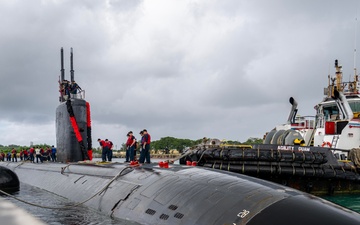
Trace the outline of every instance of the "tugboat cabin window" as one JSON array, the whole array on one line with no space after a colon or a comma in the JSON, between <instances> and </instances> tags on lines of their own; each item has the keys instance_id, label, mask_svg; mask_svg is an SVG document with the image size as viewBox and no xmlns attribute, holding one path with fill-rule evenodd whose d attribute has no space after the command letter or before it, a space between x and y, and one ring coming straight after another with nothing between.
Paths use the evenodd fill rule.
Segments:
<instances>
[{"instance_id":1,"label":"tugboat cabin window","mask_svg":"<svg viewBox=\"0 0 360 225\"><path fill-rule=\"evenodd\" d=\"M339 111L336 105L332 105L334 106L327 106L325 107L324 105L324 110L323 110L326 122L327 121L331 121L339 119L340 115L339 116Z\"/></svg>"},{"instance_id":2,"label":"tugboat cabin window","mask_svg":"<svg viewBox=\"0 0 360 225\"><path fill-rule=\"evenodd\" d=\"M349 102L349 104L353 112L360 112L360 102Z\"/></svg>"}]
</instances>

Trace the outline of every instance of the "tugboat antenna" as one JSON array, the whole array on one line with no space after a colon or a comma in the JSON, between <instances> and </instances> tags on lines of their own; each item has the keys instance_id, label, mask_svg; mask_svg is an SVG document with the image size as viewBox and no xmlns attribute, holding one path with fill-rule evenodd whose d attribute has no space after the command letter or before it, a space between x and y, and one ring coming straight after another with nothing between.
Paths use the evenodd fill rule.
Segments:
<instances>
[{"instance_id":1,"label":"tugboat antenna","mask_svg":"<svg viewBox=\"0 0 360 225\"><path fill-rule=\"evenodd\" d=\"M357 75L356 70L357 70L356 67L356 55L357 39L357 18L355 18L355 33L354 48L354 73L355 77Z\"/></svg>"},{"instance_id":2,"label":"tugboat antenna","mask_svg":"<svg viewBox=\"0 0 360 225\"><path fill-rule=\"evenodd\" d=\"M358 77L356 65L356 56L357 40L357 16L355 19L355 32L354 49L354 83L352 92L357 93L358 91Z\"/></svg>"}]
</instances>

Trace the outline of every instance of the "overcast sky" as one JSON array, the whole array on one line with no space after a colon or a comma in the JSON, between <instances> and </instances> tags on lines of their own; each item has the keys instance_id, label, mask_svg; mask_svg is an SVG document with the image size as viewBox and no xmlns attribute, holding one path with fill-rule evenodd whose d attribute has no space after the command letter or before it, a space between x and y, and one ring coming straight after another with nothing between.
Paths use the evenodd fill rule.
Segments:
<instances>
[{"instance_id":1,"label":"overcast sky","mask_svg":"<svg viewBox=\"0 0 360 225\"><path fill-rule=\"evenodd\" d=\"M205 137L243 141L251 137L261 137L277 124L286 122L290 110L289 97L294 97L299 104L299 115L315 115L314 107L323 97L323 89L327 84L328 73L334 74L334 60L338 59L343 66L344 80L352 79L353 75L355 42L360 47L360 29L356 19L359 15L360 5L358 0L307 0L299 1L277 0L123 0L15 0L9 1L1 0L0 5L0 76L0 144L6 145L13 144L27 145L31 142L55 144L55 112L58 105L58 81L60 73L60 48L65 47L65 77L70 80L70 47L74 49L75 80L86 92L86 100L91 104L93 139L108 138L118 145L125 142L127 132L132 129L139 138L138 132L146 127L154 140L169 136L196 140ZM360 54L356 63L360 66Z\"/></svg>"}]
</instances>

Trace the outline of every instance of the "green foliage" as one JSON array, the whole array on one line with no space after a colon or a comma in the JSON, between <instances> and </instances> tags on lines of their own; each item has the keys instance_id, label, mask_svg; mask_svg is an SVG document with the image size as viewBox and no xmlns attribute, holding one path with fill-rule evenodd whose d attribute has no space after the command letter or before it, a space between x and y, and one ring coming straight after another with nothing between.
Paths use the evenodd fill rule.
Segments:
<instances>
[{"instance_id":1,"label":"green foliage","mask_svg":"<svg viewBox=\"0 0 360 225\"><path fill-rule=\"evenodd\" d=\"M241 144L250 144L248 145L257 144L261 144L263 143L263 139L262 138L258 138L250 137L248 140Z\"/></svg>"},{"instance_id":2,"label":"green foliage","mask_svg":"<svg viewBox=\"0 0 360 225\"><path fill-rule=\"evenodd\" d=\"M187 147L192 147L201 143L202 143L203 139L194 140L186 139L180 139L172 137L165 137L151 143L151 148L156 150L171 149L176 149L181 152ZM249 145L254 144L260 144L264 141L260 138L256 138L252 137L247 140L247 141L243 142L243 143L239 141L228 140L227 139L226 144L232 145L247 144Z\"/></svg>"},{"instance_id":3,"label":"green foliage","mask_svg":"<svg viewBox=\"0 0 360 225\"><path fill-rule=\"evenodd\" d=\"M101 147L96 147L98 148L94 147L92 148L93 154L98 153L96 154L101 154L102 152Z\"/></svg>"},{"instance_id":4,"label":"green foliage","mask_svg":"<svg viewBox=\"0 0 360 225\"><path fill-rule=\"evenodd\" d=\"M200 142L188 139L180 139L172 137L165 137L151 143L151 148L154 149L158 150L169 149L176 149L181 152L187 147L190 147L195 145Z\"/></svg>"},{"instance_id":5,"label":"green foliage","mask_svg":"<svg viewBox=\"0 0 360 225\"><path fill-rule=\"evenodd\" d=\"M4 152L5 153L9 152L14 148L18 151L16 152L20 152L20 150L27 149L27 150L31 147L29 146L22 146L18 145L13 144L6 146L0 145L0 152ZM46 144L41 144L37 145L32 146L34 147L37 146L44 149L44 150L49 147L51 148L51 146Z\"/></svg>"},{"instance_id":6,"label":"green foliage","mask_svg":"<svg viewBox=\"0 0 360 225\"><path fill-rule=\"evenodd\" d=\"M156 150L162 150L169 149L167 150L175 149L181 152L186 148L195 146L203 142L203 139L194 140L186 139L181 139L173 137L164 137L159 140L153 141L151 143L151 149ZM242 143L238 141L234 141L230 140L226 141L226 144L234 145L245 144L253 144L262 143L262 139L258 138L249 138L246 142ZM126 151L126 146L124 142L121 146L120 151Z\"/></svg>"},{"instance_id":7,"label":"green foliage","mask_svg":"<svg viewBox=\"0 0 360 225\"><path fill-rule=\"evenodd\" d=\"M238 145L243 144L241 142L237 141L228 140L227 142L226 140L226 144L231 145Z\"/></svg>"},{"instance_id":8,"label":"green foliage","mask_svg":"<svg viewBox=\"0 0 360 225\"><path fill-rule=\"evenodd\" d=\"M123 143L121 145L120 151L126 151L126 145L127 144Z\"/></svg>"},{"instance_id":9,"label":"green foliage","mask_svg":"<svg viewBox=\"0 0 360 225\"><path fill-rule=\"evenodd\" d=\"M175 149L181 152L187 147L192 147L201 143L202 143L203 139L194 140L186 139L181 139L173 137L164 137L159 140L153 141L152 141L151 145L151 149L158 150L163 150L167 149L172 150L170 149ZM251 137L242 143L238 141L234 141L230 140L226 141L226 144L236 145L241 144L259 144L263 143L263 139ZM31 147L29 146L21 146L13 144L12 144L8 146L0 145L0 152L4 152L6 153L10 151L14 148L19 152L23 149L28 149ZM45 149L52 146L45 144L41 144L37 145L33 145ZM101 153L101 148L99 147L94 147L93 150L94 153ZM126 151L126 147L125 143L122 143L121 146L120 151Z\"/></svg>"}]
</instances>

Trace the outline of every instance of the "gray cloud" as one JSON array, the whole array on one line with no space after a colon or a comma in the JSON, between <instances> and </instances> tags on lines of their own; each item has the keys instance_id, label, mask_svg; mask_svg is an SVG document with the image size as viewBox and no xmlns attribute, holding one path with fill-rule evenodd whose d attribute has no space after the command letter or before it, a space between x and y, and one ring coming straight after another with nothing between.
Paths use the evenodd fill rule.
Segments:
<instances>
[{"instance_id":1,"label":"gray cloud","mask_svg":"<svg viewBox=\"0 0 360 225\"><path fill-rule=\"evenodd\" d=\"M0 3L0 19L7 22L0 23L1 34L0 71L1 76L0 91L0 144L27 144L31 141L42 143L52 143L55 139L55 110L58 105L58 77L60 73L60 48L64 46L66 76L69 77L69 65L70 47L74 47L75 79L86 92L86 99L91 103L94 138L107 137L118 145L124 142L126 131L147 128L155 139L167 136L196 139L206 136L243 141L250 137L260 137L279 123L285 122L290 108L288 100L291 95L298 101L301 115L314 115L313 106L322 99L323 88L327 83L327 74L334 74L333 61L338 58L344 69L344 79L350 79L353 74L353 55L355 31L355 18L360 5L355 0L344 3L337 1L306 1L296 2L279 0L275 1L257 0L253 1L135 1L110 0L106 1L21 1Z\"/></svg>"}]
</instances>

